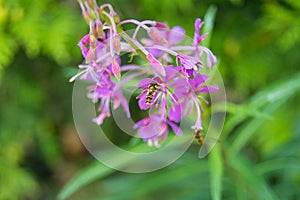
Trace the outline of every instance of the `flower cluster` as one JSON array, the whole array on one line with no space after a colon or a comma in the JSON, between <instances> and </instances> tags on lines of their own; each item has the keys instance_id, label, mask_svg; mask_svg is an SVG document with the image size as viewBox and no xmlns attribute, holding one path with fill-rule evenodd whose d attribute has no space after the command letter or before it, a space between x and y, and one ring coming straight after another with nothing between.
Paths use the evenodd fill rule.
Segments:
<instances>
[{"instance_id":1,"label":"flower cluster","mask_svg":"<svg viewBox=\"0 0 300 200\"><path fill-rule=\"evenodd\" d=\"M138 122L133 127L138 130L139 136L151 146L159 147L161 142L165 140L168 135L170 128L176 135L181 135L182 131L178 125L183 116L189 116L192 111L196 112L195 124L191 128L197 131L202 130L201 115L203 111L201 104L202 101L208 103L203 96L204 93L214 92L218 91L218 86L210 86L205 83L209 77L201 72L204 67L210 68L216 64L216 58L208 48L200 45L207 34L200 35L200 29L203 23L200 19L196 19L195 24L195 31L193 40L190 45L180 45L185 36L185 31L181 26L176 26L170 29L167 24L150 20L140 21L133 19L121 21L119 17L110 4L104 4L98 7L95 0L79 0L83 15L90 28L89 33L82 38L79 43L85 63L79 66L80 72L70 79L72 81L79 77L92 83L88 90L88 96L95 103L100 102L98 109L99 115L94 120L98 125L102 124L105 118L110 116L111 112L111 103L114 110L121 105L124 109L129 119L130 117L129 106L122 93L122 86L132 79L142 77L148 77L141 79L137 87L142 90L140 94L137 98L140 109L145 110L153 107L156 111ZM121 58L121 54L128 54L133 57L138 56L145 60L145 64L141 65L130 64L122 64ZM132 24L136 27L131 35L126 33L123 29L125 24ZM142 31L146 31L147 36L137 40L138 34ZM122 72L132 71L132 74L123 79ZM206 61L200 59L202 54L206 54Z\"/></svg>"}]
</instances>

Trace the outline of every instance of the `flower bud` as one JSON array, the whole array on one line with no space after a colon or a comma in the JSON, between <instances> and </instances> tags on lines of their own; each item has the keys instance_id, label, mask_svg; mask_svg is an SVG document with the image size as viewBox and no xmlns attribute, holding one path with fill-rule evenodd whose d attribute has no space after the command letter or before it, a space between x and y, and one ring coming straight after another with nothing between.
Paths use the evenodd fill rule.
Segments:
<instances>
[{"instance_id":1,"label":"flower bud","mask_svg":"<svg viewBox=\"0 0 300 200\"><path fill-rule=\"evenodd\" d=\"M96 22L96 26L97 36L100 38L104 37L103 36L103 28L102 24Z\"/></svg>"},{"instance_id":2,"label":"flower bud","mask_svg":"<svg viewBox=\"0 0 300 200\"><path fill-rule=\"evenodd\" d=\"M90 18L87 12L85 11L82 12L85 22L86 21L87 24L89 24L90 20Z\"/></svg>"},{"instance_id":3,"label":"flower bud","mask_svg":"<svg viewBox=\"0 0 300 200\"><path fill-rule=\"evenodd\" d=\"M162 65L152 54L149 54L148 53L147 58L149 61L152 67L153 71L158 73L159 74L163 76L166 76L166 74L165 70Z\"/></svg>"},{"instance_id":4,"label":"flower bud","mask_svg":"<svg viewBox=\"0 0 300 200\"><path fill-rule=\"evenodd\" d=\"M169 28L167 24L160 22L156 22L155 27L159 29L168 29Z\"/></svg>"},{"instance_id":5,"label":"flower bud","mask_svg":"<svg viewBox=\"0 0 300 200\"><path fill-rule=\"evenodd\" d=\"M118 80L120 80L121 76L120 70L121 72L120 66L118 62L115 57L112 59L112 72L117 79Z\"/></svg>"},{"instance_id":6,"label":"flower bud","mask_svg":"<svg viewBox=\"0 0 300 200\"><path fill-rule=\"evenodd\" d=\"M117 35L116 34L113 38L113 47L115 51L119 56L120 53L120 37Z\"/></svg>"},{"instance_id":7,"label":"flower bud","mask_svg":"<svg viewBox=\"0 0 300 200\"><path fill-rule=\"evenodd\" d=\"M87 3L89 7L93 9L95 6L93 1L89 0L87 2Z\"/></svg>"},{"instance_id":8,"label":"flower bud","mask_svg":"<svg viewBox=\"0 0 300 200\"><path fill-rule=\"evenodd\" d=\"M149 27L148 33L151 38L155 41L159 43L167 43L167 40L164 38L163 37L159 32L157 28L153 27L151 27L150 29Z\"/></svg>"},{"instance_id":9,"label":"flower bud","mask_svg":"<svg viewBox=\"0 0 300 200\"><path fill-rule=\"evenodd\" d=\"M89 14L88 12L90 18L93 20L96 20L97 16L96 18L96 13L94 12L96 11L90 10Z\"/></svg>"}]
</instances>

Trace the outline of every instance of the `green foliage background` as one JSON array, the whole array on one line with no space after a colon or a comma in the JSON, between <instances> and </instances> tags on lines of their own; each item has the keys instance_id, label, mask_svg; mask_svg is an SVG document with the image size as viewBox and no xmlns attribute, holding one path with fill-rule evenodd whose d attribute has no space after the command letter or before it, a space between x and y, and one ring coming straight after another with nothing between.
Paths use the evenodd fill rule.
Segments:
<instances>
[{"instance_id":1,"label":"green foliage background","mask_svg":"<svg viewBox=\"0 0 300 200\"><path fill-rule=\"evenodd\" d=\"M167 168L146 174L128 174L112 170L98 163L84 150L77 136L72 119L71 102L72 84L68 83L68 79L82 60L77 42L88 30L76 1L24 0L0 0L0 170L0 199L148 199L300 199L300 192L298 188L300 184L300 126L299 97L300 83L300 20L300 4L298 0L233 0L229 1L219 0L205 1L183 0L118 0L110 1L123 19L131 18L156 20L166 22L171 26L179 25L185 28L189 36L193 35L194 28L193 24L196 17L204 17L211 5L215 5L217 10L213 29L210 33L210 47L220 60L219 68L225 83L228 101L226 123L219 143L209 156L199 161L197 157L199 147L194 143L183 157ZM117 129L113 129L109 135L115 143L126 145L128 138L116 134ZM110 127L113 122L108 119L104 126Z\"/></svg>"}]
</instances>

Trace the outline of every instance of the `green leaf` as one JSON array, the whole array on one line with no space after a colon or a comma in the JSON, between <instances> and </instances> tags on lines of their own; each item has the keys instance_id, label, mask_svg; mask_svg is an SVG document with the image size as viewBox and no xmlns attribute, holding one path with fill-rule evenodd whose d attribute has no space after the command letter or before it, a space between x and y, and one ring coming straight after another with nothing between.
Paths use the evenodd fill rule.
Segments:
<instances>
[{"instance_id":1,"label":"green leaf","mask_svg":"<svg viewBox=\"0 0 300 200\"><path fill-rule=\"evenodd\" d=\"M4 34L0 28L0 50L1 48L0 57L0 78L4 69L12 60L16 50L17 46L17 45L13 38L9 35L5 33Z\"/></svg>"},{"instance_id":2,"label":"green leaf","mask_svg":"<svg viewBox=\"0 0 300 200\"><path fill-rule=\"evenodd\" d=\"M270 160L260 163L255 167L257 172L262 175L276 170L289 169L300 169L300 159L298 158L294 158L290 157L292 158L279 158L271 160Z\"/></svg>"},{"instance_id":3,"label":"green leaf","mask_svg":"<svg viewBox=\"0 0 300 200\"><path fill-rule=\"evenodd\" d=\"M65 186L64 187L58 195L58 199L62 199L61 200L69 198L74 192L86 185L96 180L104 177L114 172L114 169L105 166L101 164L97 161L80 172Z\"/></svg>"},{"instance_id":4,"label":"green leaf","mask_svg":"<svg viewBox=\"0 0 300 200\"><path fill-rule=\"evenodd\" d=\"M260 118L254 118L250 120L247 123L237 130L238 135L233 139L232 146L234 152L237 153L242 147L246 145L249 140L256 132L259 127L263 124L265 120ZM272 104L271 104L264 109L263 108L263 112L271 115L274 111L278 109L285 101L286 103L286 99L283 99L279 101Z\"/></svg>"},{"instance_id":5,"label":"green leaf","mask_svg":"<svg viewBox=\"0 0 300 200\"><path fill-rule=\"evenodd\" d=\"M252 97L249 101L244 104L243 105L244 109L251 108L254 112L264 113L267 117L267 113L259 111L259 108L261 108L266 105L272 104L281 99L285 99L286 100L296 93L300 90L300 73L298 73L293 76L281 81L277 82L273 84L269 87L263 90ZM228 120L227 121L224 128L224 132L228 133L232 131L235 127L237 125L243 121L249 116L244 114L246 113L237 113L236 115Z\"/></svg>"},{"instance_id":6,"label":"green leaf","mask_svg":"<svg viewBox=\"0 0 300 200\"><path fill-rule=\"evenodd\" d=\"M24 169L20 168L14 163L13 162L9 163L9 160L2 157L0 159L1 164L0 167L0 178L1 176L0 186L1 190L0 195L0 199L21 199L25 194L29 198L33 199L36 195L39 189L40 189L38 183L29 172Z\"/></svg>"},{"instance_id":7,"label":"green leaf","mask_svg":"<svg viewBox=\"0 0 300 200\"><path fill-rule=\"evenodd\" d=\"M95 181L105 177L111 174L116 171L115 169L105 166L102 164L100 164L100 161L96 161L81 171L66 185L63 188L60 192L58 196L58 199L62 199L61 200L69 198L73 193L85 186ZM139 143L138 145L131 147L127 146L123 148L129 150L132 152L138 152L140 151L145 152L153 150L144 142L143 143ZM120 158L121 157L115 154L117 153L114 153L110 155L111 160L113 160L116 165L121 166L128 164L127 163L131 162L131 158L126 157Z\"/></svg>"},{"instance_id":8,"label":"green leaf","mask_svg":"<svg viewBox=\"0 0 300 200\"><path fill-rule=\"evenodd\" d=\"M252 97L247 103L243 105L245 108L250 107L255 112L263 113L267 116L272 114L276 110L284 103L293 95L297 93L300 89L300 73L299 73L282 81L276 83L264 90L263 90ZM264 122L266 118L253 118L246 124L237 130L238 135L234 138L232 146L235 152L238 152L247 142L255 133L259 126ZM231 132L237 125L243 121L249 116L242 112L237 114L228 120L224 128L225 135Z\"/></svg>"},{"instance_id":9,"label":"green leaf","mask_svg":"<svg viewBox=\"0 0 300 200\"><path fill-rule=\"evenodd\" d=\"M205 40L201 43L205 46L209 47L210 45L211 36L213 31L214 25L217 9L218 8L214 5L211 5L208 9L204 17L204 22L203 31L204 33L208 33L207 38L206 36Z\"/></svg>"},{"instance_id":10,"label":"green leaf","mask_svg":"<svg viewBox=\"0 0 300 200\"><path fill-rule=\"evenodd\" d=\"M220 200L222 196L222 185L223 167L223 163L221 154L221 150L220 145L215 145L215 146L212 152L210 153L209 158L209 162L210 180L212 200Z\"/></svg>"},{"instance_id":11,"label":"green leaf","mask_svg":"<svg viewBox=\"0 0 300 200\"><path fill-rule=\"evenodd\" d=\"M233 114L236 115L240 115L249 117L253 117L266 119L270 119L272 118L271 115L267 114L255 109L248 105L239 105L232 103L227 102L226 105L226 109L227 113ZM215 111L215 112L222 111L224 106L223 102L222 104L220 104L214 105Z\"/></svg>"},{"instance_id":12,"label":"green leaf","mask_svg":"<svg viewBox=\"0 0 300 200\"><path fill-rule=\"evenodd\" d=\"M160 171L153 172L146 174L134 175L128 176L124 175L109 183L108 187L122 186L116 188L101 198L106 199L112 200L133 199L145 199L148 195L155 194L157 191L162 192L162 188L175 187L179 184L189 183L194 180L199 183L195 188L199 190L206 186L206 184L201 183L202 181L197 179L201 175L206 175L208 167L206 162L202 160L201 161L193 162L193 158L187 158L191 160L183 159L179 160L184 161L176 164L170 167L163 169ZM180 198L176 194L176 199ZM126 184L124 184L124 179L126 180ZM176 190L171 193L177 192ZM207 192L209 192L207 189L206 187Z\"/></svg>"},{"instance_id":13,"label":"green leaf","mask_svg":"<svg viewBox=\"0 0 300 200\"><path fill-rule=\"evenodd\" d=\"M97 161L90 166L84 169L75 176L61 191L58 196L58 199L62 199L61 200L69 198L73 193L85 186L95 181L105 177L111 174L117 170L105 166L99 163L99 161ZM111 153L110 156L111 161L117 165L122 166L126 165L131 162L133 158L129 157L121 157L120 159L120 156L116 154L117 152L115 153ZM123 147L123 148L130 151L131 152L148 152L154 150L148 146L145 142L142 142L137 145L132 147L127 147L129 146ZM189 140L190 136L181 136L180 140L181 139L184 139L181 137L187 137ZM172 138L168 137L166 142ZM158 179L161 177L157 177ZM141 191L144 189L140 189ZM178 142L181 140L176 141ZM175 142L174 140L173 143ZM179 145L181 144L176 144Z\"/></svg>"},{"instance_id":14,"label":"green leaf","mask_svg":"<svg viewBox=\"0 0 300 200\"><path fill-rule=\"evenodd\" d=\"M287 76L284 80L280 80L279 82L274 83L269 87L265 89L258 93L250 99L249 104L249 105L255 107L253 108L258 108L262 106L270 104L276 102L281 99L287 99L298 92L299 89L300 91L300 73L297 73L292 76L288 77Z\"/></svg>"},{"instance_id":15,"label":"green leaf","mask_svg":"<svg viewBox=\"0 0 300 200\"><path fill-rule=\"evenodd\" d=\"M231 147L227 144L227 152L229 156L228 160L228 164L231 170L233 179L235 179L237 184L239 188L237 190L239 197L243 199L247 198L252 199L277 200L278 199L271 189L268 186L260 175L256 173L255 168L253 165L242 157L238 155L233 155ZM239 194L240 187L242 188L246 188L248 189L248 193L244 193L244 195L240 193ZM250 197L249 195L250 192Z\"/></svg>"}]
</instances>

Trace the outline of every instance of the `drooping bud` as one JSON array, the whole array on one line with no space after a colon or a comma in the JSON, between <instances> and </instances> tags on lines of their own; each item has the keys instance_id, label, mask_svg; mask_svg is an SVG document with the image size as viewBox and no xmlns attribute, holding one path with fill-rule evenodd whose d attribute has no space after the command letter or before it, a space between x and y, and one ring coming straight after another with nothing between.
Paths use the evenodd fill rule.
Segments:
<instances>
[{"instance_id":1,"label":"drooping bud","mask_svg":"<svg viewBox=\"0 0 300 200\"><path fill-rule=\"evenodd\" d=\"M87 3L89 7L93 9L95 6L93 1L89 0L87 2Z\"/></svg>"},{"instance_id":2,"label":"drooping bud","mask_svg":"<svg viewBox=\"0 0 300 200\"><path fill-rule=\"evenodd\" d=\"M158 61L152 54L148 54L147 57L147 58L149 61L152 67L153 71L158 73L159 74L163 76L166 76L166 74L165 70L162 65L161 62Z\"/></svg>"},{"instance_id":3,"label":"drooping bud","mask_svg":"<svg viewBox=\"0 0 300 200\"><path fill-rule=\"evenodd\" d=\"M189 56L182 54L178 54L176 57L176 62L178 66L179 64L179 60L181 64L184 69L188 70L193 69L194 71L198 71L199 67L203 68L202 62L198 59L194 57Z\"/></svg>"},{"instance_id":4,"label":"drooping bud","mask_svg":"<svg viewBox=\"0 0 300 200\"><path fill-rule=\"evenodd\" d=\"M86 63L90 63L91 61L95 59L96 55L95 57L96 53L96 52L95 48L90 48L87 53L86 59Z\"/></svg>"},{"instance_id":5,"label":"drooping bud","mask_svg":"<svg viewBox=\"0 0 300 200\"><path fill-rule=\"evenodd\" d=\"M90 44L88 52L87 51L86 62L88 63L95 59L96 59L96 49L97 41L96 37L92 34L89 35L89 40Z\"/></svg>"},{"instance_id":6,"label":"drooping bud","mask_svg":"<svg viewBox=\"0 0 300 200\"><path fill-rule=\"evenodd\" d=\"M210 69L211 68L217 63L217 59L215 55L213 55L208 49L207 55L207 59L206 63L208 68Z\"/></svg>"},{"instance_id":7,"label":"drooping bud","mask_svg":"<svg viewBox=\"0 0 300 200\"><path fill-rule=\"evenodd\" d=\"M91 48L95 48L97 44L97 39L94 34L90 34L90 38L89 39Z\"/></svg>"},{"instance_id":8,"label":"drooping bud","mask_svg":"<svg viewBox=\"0 0 300 200\"><path fill-rule=\"evenodd\" d=\"M117 79L118 80L120 80L121 76L120 70L121 72L120 66L118 62L115 57L112 59L112 72Z\"/></svg>"},{"instance_id":9,"label":"drooping bud","mask_svg":"<svg viewBox=\"0 0 300 200\"><path fill-rule=\"evenodd\" d=\"M78 2L81 8L82 12L82 14L87 24L89 24L90 19L88 15L88 13L85 6L84 5L83 1L82 0L78 0Z\"/></svg>"},{"instance_id":10,"label":"drooping bud","mask_svg":"<svg viewBox=\"0 0 300 200\"><path fill-rule=\"evenodd\" d=\"M82 11L82 16L83 14L84 20L85 20L88 25L90 21L90 19L88 13L86 11Z\"/></svg>"},{"instance_id":11,"label":"drooping bud","mask_svg":"<svg viewBox=\"0 0 300 200\"><path fill-rule=\"evenodd\" d=\"M96 26L97 36L100 38L104 37L103 36L103 27L101 22L99 21L101 20L96 20Z\"/></svg>"},{"instance_id":12,"label":"drooping bud","mask_svg":"<svg viewBox=\"0 0 300 200\"><path fill-rule=\"evenodd\" d=\"M89 14L89 16L92 20L96 20L97 16L96 18L96 14L95 11L91 10L90 10L88 14Z\"/></svg>"},{"instance_id":13,"label":"drooping bud","mask_svg":"<svg viewBox=\"0 0 300 200\"><path fill-rule=\"evenodd\" d=\"M202 22L200 18L197 18L195 21L195 29L193 42L193 46L197 46L206 38L207 34L208 33L206 33L202 35L200 35L200 30L204 23L205 22Z\"/></svg>"},{"instance_id":14,"label":"drooping bud","mask_svg":"<svg viewBox=\"0 0 300 200\"><path fill-rule=\"evenodd\" d=\"M168 29L169 28L167 24L160 22L156 22L155 27L157 27L159 29Z\"/></svg>"},{"instance_id":15,"label":"drooping bud","mask_svg":"<svg viewBox=\"0 0 300 200\"><path fill-rule=\"evenodd\" d=\"M120 42L120 37L117 35L116 34L113 38L113 47L115 51L119 56L120 53L120 45L121 47Z\"/></svg>"},{"instance_id":16,"label":"drooping bud","mask_svg":"<svg viewBox=\"0 0 300 200\"><path fill-rule=\"evenodd\" d=\"M155 41L161 43L167 43L167 40L164 38L163 37L159 32L157 28L153 27L151 27L151 29L150 27L148 31L147 31L150 37Z\"/></svg>"}]
</instances>

